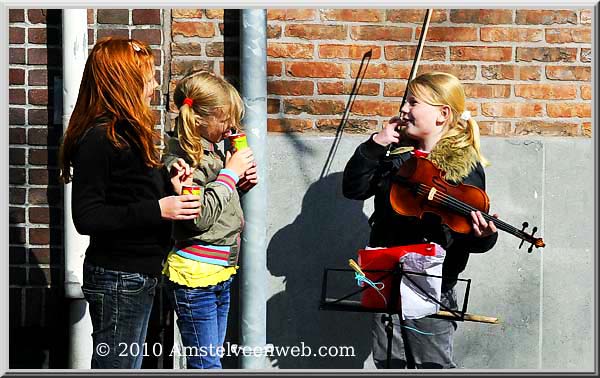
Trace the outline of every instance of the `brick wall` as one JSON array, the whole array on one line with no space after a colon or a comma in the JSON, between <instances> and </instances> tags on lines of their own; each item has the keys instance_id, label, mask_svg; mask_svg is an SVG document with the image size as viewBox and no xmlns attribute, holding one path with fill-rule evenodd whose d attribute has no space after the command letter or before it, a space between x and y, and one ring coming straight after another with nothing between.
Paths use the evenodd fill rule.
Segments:
<instances>
[{"instance_id":1,"label":"brick wall","mask_svg":"<svg viewBox=\"0 0 600 378\"><path fill-rule=\"evenodd\" d=\"M464 83L468 99L468 109L475 115L484 135L591 136L591 9L534 10L530 9L436 9L433 14L419 71L441 70L456 74ZM370 133L397 113L412 62L424 15L424 10L370 9L270 9L268 13L268 129L275 132L304 131L332 132L339 124L364 54L372 50L372 57L345 129L349 132ZM172 14L172 66L171 89L186 69L204 67L223 74L223 11L212 9L173 9ZM171 118L178 111L170 104Z\"/></svg>"},{"instance_id":2,"label":"brick wall","mask_svg":"<svg viewBox=\"0 0 600 378\"><path fill-rule=\"evenodd\" d=\"M9 14L9 163L10 170L9 191L9 237L10 325L11 333L10 368L66 367L66 327L68 314L63 292L64 273L63 230L63 186L58 182L57 155L59 140L62 134L62 96L61 87L62 65L62 16L60 10L22 9L10 9ZM88 10L89 43L90 48L98 38L111 35L128 36L149 42L155 53L157 81L162 84L168 72L164 70L165 54L163 47L163 11L139 9ZM157 127L163 126L165 96L162 88L157 93L153 104L159 120Z\"/></svg>"}]
</instances>

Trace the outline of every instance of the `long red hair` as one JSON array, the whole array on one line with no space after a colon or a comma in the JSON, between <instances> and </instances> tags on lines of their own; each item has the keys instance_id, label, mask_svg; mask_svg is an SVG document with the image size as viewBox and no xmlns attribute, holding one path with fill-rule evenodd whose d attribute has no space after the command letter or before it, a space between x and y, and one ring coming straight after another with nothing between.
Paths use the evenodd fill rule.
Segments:
<instances>
[{"instance_id":1,"label":"long red hair","mask_svg":"<svg viewBox=\"0 0 600 378\"><path fill-rule=\"evenodd\" d=\"M116 148L125 148L132 142L140 151L147 167L160 167L160 159L157 146L155 144L156 133L154 129L155 119L151 109L143 95L147 76L154 73L154 58L151 50L145 43L138 40L108 37L98 41L93 48L86 62L76 103L59 152L60 175L65 184L71 180L71 169L73 154L78 141L87 130L97 125L100 118L104 120L103 124L106 128L107 137ZM124 130L127 141L116 133L115 126L120 121L125 121L129 124Z\"/></svg>"}]
</instances>

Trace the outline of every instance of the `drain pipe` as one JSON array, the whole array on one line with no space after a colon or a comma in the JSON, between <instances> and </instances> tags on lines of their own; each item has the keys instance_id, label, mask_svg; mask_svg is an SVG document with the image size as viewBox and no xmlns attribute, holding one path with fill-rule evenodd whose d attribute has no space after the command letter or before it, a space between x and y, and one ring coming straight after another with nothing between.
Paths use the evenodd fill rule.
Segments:
<instances>
[{"instance_id":1,"label":"drain pipe","mask_svg":"<svg viewBox=\"0 0 600 378\"><path fill-rule=\"evenodd\" d=\"M243 197L242 204L246 221L242 236L240 297L241 321L241 345L244 350L264 350L266 346L266 312L267 292L266 248L267 177L266 141L267 132L266 33L266 9L243 9L241 17L241 36L240 41L241 49L240 60L241 96L245 104L245 114L243 123L249 144L253 150L258 169L259 184ZM240 362L243 369L266 369L266 360L264 354L241 354Z\"/></svg>"},{"instance_id":2,"label":"drain pipe","mask_svg":"<svg viewBox=\"0 0 600 378\"><path fill-rule=\"evenodd\" d=\"M69 304L69 349L68 368L73 369L87 369L91 368L92 344L92 326L86 302L81 291L83 262L86 248L89 243L89 237L78 234L73 224L71 210L71 184L66 184L64 188L64 239L65 261L65 296ZM63 80L63 133L67 126L76 102L88 52L87 21L87 9L64 9L62 22Z\"/></svg>"}]
</instances>

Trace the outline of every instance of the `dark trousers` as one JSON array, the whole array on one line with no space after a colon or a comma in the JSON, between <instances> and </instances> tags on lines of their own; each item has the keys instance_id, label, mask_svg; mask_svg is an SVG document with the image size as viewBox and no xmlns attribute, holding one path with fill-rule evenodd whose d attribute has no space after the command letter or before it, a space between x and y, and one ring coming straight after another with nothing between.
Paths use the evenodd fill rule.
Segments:
<instances>
[{"instance_id":1,"label":"dark trousers","mask_svg":"<svg viewBox=\"0 0 600 378\"><path fill-rule=\"evenodd\" d=\"M82 291L89 305L89 310L93 328L93 353L91 365L91 369L141 369L143 355L146 349L144 343L158 279L137 273L123 272L106 269L84 262Z\"/></svg>"},{"instance_id":2,"label":"dark trousers","mask_svg":"<svg viewBox=\"0 0 600 378\"><path fill-rule=\"evenodd\" d=\"M457 367L453 361L453 336L457 326L456 321L428 318L419 319L404 319L405 333L412 358L417 369L444 369ZM382 314L374 314L372 327L373 357L377 369L386 369L387 349L387 335L385 331L385 325L382 321ZM393 331L391 369L403 369L407 367L406 353L401 335L400 322L398 315L393 315ZM441 294L441 302L450 309L457 309L456 296L454 288Z\"/></svg>"}]
</instances>

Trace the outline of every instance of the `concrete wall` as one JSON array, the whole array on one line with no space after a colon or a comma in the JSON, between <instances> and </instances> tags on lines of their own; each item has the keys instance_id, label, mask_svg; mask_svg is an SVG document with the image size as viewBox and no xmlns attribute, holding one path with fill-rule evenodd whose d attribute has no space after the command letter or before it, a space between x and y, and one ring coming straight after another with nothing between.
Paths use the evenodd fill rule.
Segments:
<instances>
[{"instance_id":1,"label":"concrete wall","mask_svg":"<svg viewBox=\"0 0 600 378\"><path fill-rule=\"evenodd\" d=\"M493 164L485 170L492 213L497 212L502 220L520 229L523 220L536 227L548 246L528 254L526 246L518 250L519 239L502 231L495 249L486 254L472 256L463 277L473 279L468 312L501 318L501 325L466 322L460 323L455 339L455 360L460 367L472 369L545 369L592 370L594 366L593 272L594 222L593 140L587 139L536 138L532 139L486 137L482 142L484 152ZM369 231L367 220L372 211L372 201L349 201L341 195L341 178L344 165L364 136L344 135L333 158L329 172L320 178L335 138L315 135L269 134L269 185L271 196L268 218L268 251L269 289L267 342L280 346L308 345L314 350L319 346L354 346L354 357L323 358L317 357L280 357L270 362L272 366L286 369L373 368L370 352L370 314L318 310L323 268L346 268L348 258L356 258L356 252L366 244ZM336 277L333 284L341 288L334 296L347 289L356 288L353 275Z\"/></svg>"}]
</instances>

